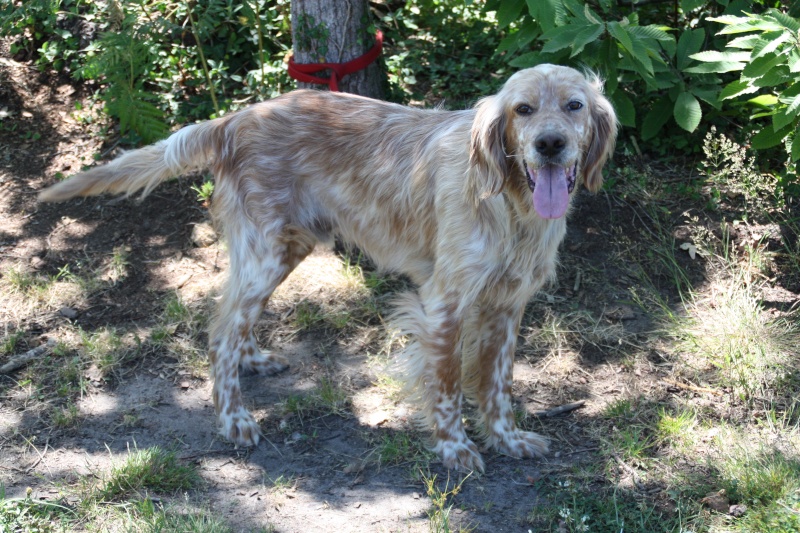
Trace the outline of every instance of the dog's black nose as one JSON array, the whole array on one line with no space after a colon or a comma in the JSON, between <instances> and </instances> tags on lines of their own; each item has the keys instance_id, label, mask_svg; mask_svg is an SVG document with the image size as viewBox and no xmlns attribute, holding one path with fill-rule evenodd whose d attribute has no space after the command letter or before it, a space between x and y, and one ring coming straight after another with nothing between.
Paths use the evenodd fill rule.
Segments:
<instances>
[{"instance_id":1,"label":"dog's black nose","mask_svg":"<svg viewBox=\"0 0 800 533\"><path fill-rule=\"evenodd\" d=\"M564 148L566 144L566 139L561 134L553 133L544 133L536 138L535 143L535 147L538 153L544 156L554 156L560 153Z\"/></svg>"}]
</instances>

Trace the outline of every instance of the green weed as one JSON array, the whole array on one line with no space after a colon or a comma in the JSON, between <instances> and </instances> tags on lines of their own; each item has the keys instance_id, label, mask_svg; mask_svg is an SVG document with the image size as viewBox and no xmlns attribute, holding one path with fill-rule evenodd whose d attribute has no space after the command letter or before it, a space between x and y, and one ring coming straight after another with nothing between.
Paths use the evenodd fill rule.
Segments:
<instances>
[{"instance_id":1,"label":"green weed","mask_svg":"<svg viewBox=\"0 0 800 533\"><path fill-rule=\"evenodd\" d=\"M460 527L457 529L452 529L451 521L452 499L459 494L465 481L469 478L469 474L451 487L449 476L444 485L444 488L440 489L436 484L437 475L427 475L421 472L421 478L425 486L426 494L430 498L432 505L431 509L427 511L429 522L429 530L433 533L448 533L452 531L468 532L472 529L468 527Z\"/></svg>"},{"instance_id":2,"label":"green weed","mask_svg":"<svg viewBox=\"0 0 800 533\"><path fill-rule=\"evenodd\" d=\"M431 461L433 457L424 444L406 432L392 432L390 433L381 435L375 448L373 454L377 456L377 460L380 465L397 465L407 463L417 464L421 462Z\"/></svg>"},{"instance_id":3,"label":"green weed","mask_svg":"<svg viewBox=\"0 0 800 533\"><path fill-rule=\"evenodd\" d=\"M296 305L293 315L293 321L296 327L302 330L306 330L310 329L324 320L324 315L319 305L313 303L306 300L303 300Z\"/></svg>"},{"instance_id":4,"label":"green weed","mask_svg":"<svg viewBox=\"0 0 800 533\"><path fill-rule=\"evenodd\" d=\"M800 334L795 323L785 318L776 318L765 312L760 299L751 286L738 285L735 281L720 284L710 298L695 296L687 307L688 317L674 325L674 334L681 339L683 350L701 361L705 361L717 369L720 382L724 385L733 387L743 400L768 392L783 384L791 384L793 380L785 380L791 373L792 355L800 340Z\"/></svg>"},{"instance_id":5,"label":"green weed","mask_svg":"<svg viewBox=\"0 0 800 533\"><path fill-rule=\"evenodd\" d=\"M5 335L0 340L0 355L7 355L12 354L17 351L18 346L24 338L24 333L21 329Z\"/></svg>"},{"instance_id":6,"label":"green weed","mask_svg":"<svg viewBox=\"0 0 800 533\"><path fill-rule=\"evenodd\" d=\"M58 407L54 408L51 419L55 427L63 429L75 427L80 423L80 417L77 406L70 402L66 407Z\"/></svg>"},{"instance_id":7,"label":"green weed","mask_svg":"<svg viewBox=\"0 0 800 533\"><path fill-rule=\"evenodd\" d=\"M733 524L734 531L749 532L765 532L788 533L800 530L800 459L796 454L788 455L764 443L751 443L744 435L734 436L728 435L726 439L717 441L720 448L718 461L714 462L720 470L721 483L732 503L744 504L748 509L744 516Z\"/></svg>"},{"instance_id":8,"label":"green weed","mask_svg":"<svg viewBox=\"0 0 800 533\"><path fill-rule=\"evenodd\" d=\"M178 459L174 451L167 451L157 447L140 450L136 449L129 453L125 460L120 464L113 466L107 479L103 481L101 486L94 494L99 501L107 501L128 497L142 491L163 492L167 493L194 488L200 484L200 477L195 468L181 463Z\"/></svg>"},{"instance_id":9,"label":"green weed","mask_svg":"<svg viewBox=\"0 0 800 533\"><path fill-rule=\"evenodd\" d=\"M5 486L0 483L0 531L17 532L45 533L69 531L76 523L76 514L74 510L54 502L35 500L30 497L31 489L28 489L28 495L24 498L7 498Z\"/></svg>"},{"instance_id":10,"label":"green weed","mask_svg":"<svg viewBox=\"0 0 800 533\"><path fill-rule=\"evenodd\" d=\"M127 347L118 333L114 329L106 328L93 333L89 333L84 331L80 331L82 350L83 354L92 362L97 366L103 376L108 376L117 370L131 352L131 348Z\"/></svg>"},{"instance_id":11,"label":"green weed","mask_svg":"<svg viewBox=\"0 0 800 533\"><path fill-rule=\"evenodd\" d=\"M210 205L214 190L215 185L212 179L206 179L200 186L194 185L190 187L196 193L197 197L197 201L205 205Z\"/></svg>"},{"instance_id":12,"label":"green weed","mask_svg":"<svg viewBox=\"0 0 800 533\"><path fill-rule=\"evenodd\" d=\"M344 416L351 400L346 391L327 377L322 377L312 391L304 395L292 395L283 402L283 412L297 416L301 419L311 415L321 416L330 415Z\"/></svg>"}]
</instances>

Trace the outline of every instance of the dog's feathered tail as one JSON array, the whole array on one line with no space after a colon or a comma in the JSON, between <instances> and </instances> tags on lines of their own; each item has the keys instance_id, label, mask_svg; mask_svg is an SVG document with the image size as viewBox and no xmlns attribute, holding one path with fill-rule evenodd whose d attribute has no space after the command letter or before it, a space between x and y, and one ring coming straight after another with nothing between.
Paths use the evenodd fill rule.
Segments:
<instances>
[{"instance_id":1,"label":"dog's feathered tail","mask_svg":"<svg viewBox=\"0 0 800 533\"><path fill-rule=\"evenodd\" d=\"M214 156L224 150L224 118L182 128L168 138L146 147L124 153L109 163L78 174L46 189L39 194L39 201L52 202L64 201L77 196L91 196L105 193L130 195L141 190L143 198L162 182L188 172L205 168Z\"/></svg>"}]
</instances>

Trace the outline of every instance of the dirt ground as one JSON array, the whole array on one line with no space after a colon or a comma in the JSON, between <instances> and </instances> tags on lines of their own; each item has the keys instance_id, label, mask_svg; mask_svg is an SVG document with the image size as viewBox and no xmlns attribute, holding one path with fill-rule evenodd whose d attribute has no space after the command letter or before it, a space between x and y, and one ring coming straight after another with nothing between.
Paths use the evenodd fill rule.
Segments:
<instances>
[{"instance_id":1,"label":"dirt ground","mask_svg":"<svg viewBox=\"0 0 800 533\"><path fill-rule=\"evenodd\" d=\"M261 342L289 356L292 369L275 377L244 376L243 393L266 438L255 450L236 449L216 435L209 377L166 349L146 350L107 377L99 377L91 367L84 372L85 389L76 400L79 423L65 428L52 423L44 403L36 401L36 386L20 387L20 370L3 376L0 410L0 478L9 496L22 496L28 487L43 500L87 476L99 476L133 448L162 447L176 449L181 460L195 463L206 483L187 498L209 508L235 530L316 531L428 531L431 503L420 476L448 480L448 472L428 457L410 454L396 464L375 459L377 443L409 435L420 441L409 420L410 408L380 385L381 367L373 362L382 345L378 315L367 318L364 327L333 328L320 322L304 328L290 327L301 303L324 307L341 294L327 285L328 273L342 271L342 256L323 248L306 261L276 295L258 328ZM0 325L6 333L24 332L16 352L75 337L76 331L93 332L112 327L126 338L157 325L167 299L176 293L201 315L209 315L227 263L223 244L193 241L194 227L208 222L207 212L190 187L200 179L168 182L142 202L101 197L53 205L36 204L36 193L60 175L68 176L91 162L95 153L111 158L119 148L103 143L102 126L92 118L91 89L0 56L0 276L9 276L12 270L54 277L67 264L73 274L102 271L113 277L109 262L121 250L125 253L124 277L98 291L0 310ZM597 459L599 436L589 429L607 404L618 399L645 395L656 400L677 392L660 381L671 372L655 346L643 348L640 342L654 326L652 318L630 301L638 282L618 244L637 240L646 225L622 198L580 194L564 245L558 282L530 304L515 365L514 393L521 411L532 415L526 424L551 439L552 454L541 460L518 460L486 452L486 474L470 476L451 502L453 524L488 532L530 531L529 515L550 501L540 488ZM604 331L598 342L565 343L565 351L554 353L536 344L549 317L587 317ZM348 393L343 409L290 417L280 407L290 398L313 390L328 379ZM535 418L532 413L583 400L584 406L559 417ZM687 255L681 259L695 282L702 282L703 270ZM787 284L774 300L788 306L800 287ZM205 334L200 333L187 341L202 359ZM678 299L666 281L662 288L666 302ZM649 487L649 498L668 500L658 487ZM461 478L450 473L451 486Z\"/></svg>"}]
</instances>

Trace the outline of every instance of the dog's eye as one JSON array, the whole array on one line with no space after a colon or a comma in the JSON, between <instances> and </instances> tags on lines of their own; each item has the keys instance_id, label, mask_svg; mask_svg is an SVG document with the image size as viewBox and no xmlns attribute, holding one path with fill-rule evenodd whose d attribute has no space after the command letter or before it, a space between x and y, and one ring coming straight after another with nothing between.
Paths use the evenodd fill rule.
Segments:
<instances>
[{"instance_id":1,"label":"dog's eye","mask_svg":"<svg viewBox=\"0 0 800 533\"><path fill-rule=\"evenodd\" d=\"M530 106L526 104L522 104L518 106L517 106L515 110L517 114L524 115L530 115L534 113L534 109Z\"/></svg>"},{"instance_id":2,"label":"dog's eye","mask_svg":"<svg viewBox=\"0 0 800 533\"><path fill-rule=\"evenodd\" d=\"M568 102L567 107L570 111L575 111L579 110L583 107L583 103L579 101L575 100L571 100L573 101Z\"/></svg>"}]
</instances>

